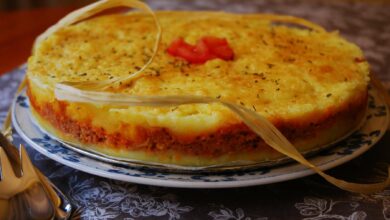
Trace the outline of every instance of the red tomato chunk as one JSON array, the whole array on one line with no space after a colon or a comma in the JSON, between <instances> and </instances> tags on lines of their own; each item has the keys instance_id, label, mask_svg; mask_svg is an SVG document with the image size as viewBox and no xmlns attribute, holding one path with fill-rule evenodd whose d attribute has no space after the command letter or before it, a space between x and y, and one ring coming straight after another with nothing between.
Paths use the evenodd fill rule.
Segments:
<instances>
[{"instance_id":1,"label":"red tomato chunk","mask_svg":"<svg viewBox=\"0 0 390 220\"><path fill-rule=\"evenodd\" d=\"M198 41L196 45L191 45L185 42L183 38L179 38L173 41L168 48L167 51L170 55L177 57L181 57L191 63L196 64L200 64L204 63L209 60L213 59L218 58L228 61L229 60L233 60L234 56L234 52L230 47L226 39L208 36L202 38Z\"/></svg>"}]
</instances>

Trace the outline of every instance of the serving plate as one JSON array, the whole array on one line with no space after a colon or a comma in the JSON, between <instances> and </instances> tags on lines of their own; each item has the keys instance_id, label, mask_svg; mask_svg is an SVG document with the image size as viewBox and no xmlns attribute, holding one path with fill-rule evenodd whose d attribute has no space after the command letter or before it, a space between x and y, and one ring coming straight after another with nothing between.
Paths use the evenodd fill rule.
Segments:
<instances>
[{"instance_id":1,"label":"serving plate","mask_svg":"<svg viewBox=\"0 0 390 220\"><path fill-rule=\"evenodd\" d=\"M50 158L63 164L82 171L107 178L136 183L151 185L171 187L194 188L217 188L240 187L273 183L303 177L314 173L313 171L297 163L289 163L271 167L262 167L256 170L232 172L213 174L194 173L181 174L175 173L161 172L141 166L134 167L130 166L125 166L100 160L80 153L70 149L48 135L35 125L31 119L28 100L25 93L20 93L13 102L12 119L15 128L22 138L36 150ZM370 88L368 110L365 123L359 129L342 141L338 143L333 147L323 151L308 159L314 164L322 170L330 169L346 162L362 154L370 148L382 137L386 130L389 119L389 113L384 101L375 88Z\"/></svg>"}]
</instances>

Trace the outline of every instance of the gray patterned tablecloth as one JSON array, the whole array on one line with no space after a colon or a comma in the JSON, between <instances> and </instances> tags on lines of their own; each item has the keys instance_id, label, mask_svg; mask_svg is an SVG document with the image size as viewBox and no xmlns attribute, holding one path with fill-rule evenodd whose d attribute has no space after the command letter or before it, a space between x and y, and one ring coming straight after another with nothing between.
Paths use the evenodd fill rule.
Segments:
<instances>
[{"instance_id":1,"label":"gray patterned tablecloth","mask_svg":"<svg viewBox=\"0 0 390 220\"><path fill-rule=\"evenodd\" d=\"M326 219L390 219L390 189L369 196L344 192L329 184L316 175L296 180L262 186L243 188L211 190L203 189L179 189L147 186L121 182L94 176L62 165L44 156L27 146L28 151L33 161L55 184L68 195L75 209L73 218L92 219L137 219L141 218L178 219L238 219L309 219L313 220ZM321 24L328 30L339 30L342 35L362 47L374 73L383 81L386 86L390 86L390 3L384 3L365 1L288 0L268 1L255 1L199 0L189 1L167 0L149 1L154 9L219 10L238 12L260 12L289 14L302 17ZM352 181L370 182L382 178L386 175L383 171L390 161L390 136L389 131L378 144L362 156L330 171L330 174ZM15 70L0 77L0 122L4 120L9 105L23 72ZM15 143L23 142L19 136L15 134Z\"/></svg>"}]
</instances>

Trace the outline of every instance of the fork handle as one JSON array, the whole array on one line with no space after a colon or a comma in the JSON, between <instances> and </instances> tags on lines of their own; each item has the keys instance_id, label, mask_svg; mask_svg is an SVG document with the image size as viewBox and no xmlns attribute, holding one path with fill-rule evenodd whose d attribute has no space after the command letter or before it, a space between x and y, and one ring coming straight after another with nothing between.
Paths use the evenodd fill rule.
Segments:
<instances>
[{"instance_id":1,"label":"fork handle","mask_svg":"<svg viewBox=\"0 0 390 220\"><path fill-rule=\"evenodd\" d=\"M16 199L20 209L15 210L23 214L25 216L21 219L42 220L47 220L52 219L55 215L55 209L51 201L47 197L45 190L43 190L42 185L39 181L29 187L26 191L16 196ZM21 208L25 207L25 209L21 209Z\"/></svg>"},{"instance_id":2,"label":"fork handle","mask_svg":"<svg viewBox=\"0 0 390 220\"><path fill-rule=\"evenodd\" d=\"M61 203L61 200L50 184L46 177L36 168L35 169L35 170L38 176L41 181L46 192L50 197L55 207L59 207Z\"/></svg>"},{"instance_id":3,"label":"fork handle","mask_svg":"<svg viewBox=\"0 0 390 220\"><path fill-rule=\"evenodd\" d=\"M10 205L8 200L0 199L0 219L6 219L9 214L8 212L10 208L9 205Z\"/></svg>"},{"instance_id":4,"label":"fork handle","mask_svg":"<svg viewBox=\"0 0 390 220\"><path fill-rule=\"evenodd\" d=\"M23 176L22 175L21 171L22 169L21 165L19 152L17 148L12 145L4 135L0 132L0 145L3 149L7 155L12 165L13 170L15 174L19 177Z\"/></svg>"}]
</instances>

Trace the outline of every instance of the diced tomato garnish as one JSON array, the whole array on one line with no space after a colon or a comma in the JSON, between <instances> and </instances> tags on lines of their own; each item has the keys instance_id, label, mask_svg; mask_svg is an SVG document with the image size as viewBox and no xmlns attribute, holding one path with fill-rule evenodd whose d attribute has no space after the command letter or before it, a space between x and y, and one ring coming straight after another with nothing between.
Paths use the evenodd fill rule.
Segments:
<instances>
[{"instance_id":1,"label":"diced tomato garnish","mask_svg":"<svg viewBox=\"0 0 390 220\"><path fill-rule=\"evenodd\" d=\"M193 50L193 46L190 45L186 43L183 39L184 38L178 38L172 42L170 46L167 50L171 55L177 56L178 54L178 48L181 48L189 50Z\"/></svg>"},{"instance_id":2,"label":"diced tomato garnish","mask_svg":"<svg viewBox=\"0 0 390 220\"><path fill-rule=\"evenodd\" d=\"M221 46L212 48L212 52L219 58L220 58L224 60L232 60L234 57L234 53L232 49L227 45L225 45Z\"/></svg>"},{"instance_id":3,"label":"diced tomato garnish","mask_svg":"<svg viewBox=\"0 0 390 220\"><path fill-rule=\"evenodd\" d=\"M214 47L219 46L228 45L228 44L227 40L223 38L219 38L211 36L207 36L200 39L203 41L208 45Z\"/></svg>"},{"instance_id":4,"label":"diced tomato garnish","mask_svg":"<svg viewBox=\"0 0 390 220\"><path fill-rule=\"evenodd\" d=\"M232 60L234 57L234 51L230 48L226 39L209 36L201 38L196 45L191 45L185 42L183 38L179 38L173 41L169 47L168 46L167 52L173 56L184 58L186 60L191 63L200 64L212 59L219 58L225 60Z\"/></svg>"}]
</instances>

